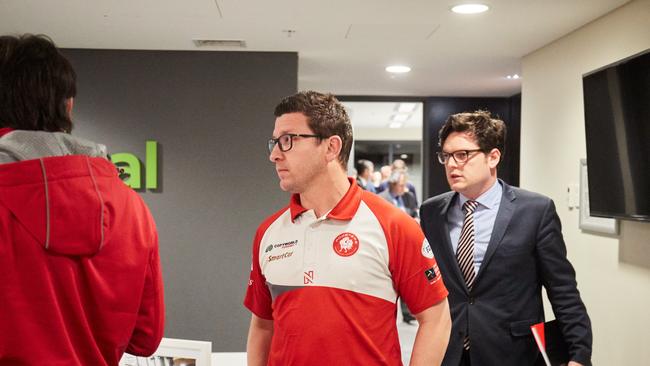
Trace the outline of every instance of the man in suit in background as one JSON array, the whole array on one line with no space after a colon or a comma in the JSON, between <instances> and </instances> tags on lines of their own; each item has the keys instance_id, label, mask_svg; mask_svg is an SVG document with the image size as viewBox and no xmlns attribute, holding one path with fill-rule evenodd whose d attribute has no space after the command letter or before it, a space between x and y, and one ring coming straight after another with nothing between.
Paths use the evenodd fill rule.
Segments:
<instances>
[{"instance_id":1,"label":"man in suit in background","mask_svg":"<svg viewBox=\"0 0 650 366\"><path fill-rule=\"evenodd\" d=\"M407 181L406 174L402 171L394 171L388 179L388 189L380 193L380 196L412 217L418 220L418 207L417 202L412 193L406 191L406 185Z\"/></svg>"},{"instance_id":2,"label":"man in suit in background","mask_svg":"<svg viewBox=\"0 0 650 366\"><path fill-rule=\"evenodd\" d=\"M553 201L547 197L510 186L497 178L497 167L504 149L506 127L503 121L491 117L489 112L479 111L474 113L462 113L450 116L440 131L438 161L445 166L447 179L452 191L432 198L423 203L420 213L422 227L436 257L450 294L449 298L453 323L450 341L443 363L450 366L467 365L533 365L539 355L529 325L544 321L541 287L545 287L570 354L569 366L590 365L592 338L590 320L577 288L574 269L567 259L560 223Z\"/></svg>"},{"instance_id":3,"label":"man in suit in background","mask_svg":"<svg viewBox=\"0 0 650 366\"><path fill-rule=\"evenodd\" d=\"M359 159L355 165L355 169L357 170L357 184L365 190L370 191L368 192L376 193L375 187L372 181L372 177L374 170L374 165L371 161L364 159Z\"/></svg>"}]
</instances>

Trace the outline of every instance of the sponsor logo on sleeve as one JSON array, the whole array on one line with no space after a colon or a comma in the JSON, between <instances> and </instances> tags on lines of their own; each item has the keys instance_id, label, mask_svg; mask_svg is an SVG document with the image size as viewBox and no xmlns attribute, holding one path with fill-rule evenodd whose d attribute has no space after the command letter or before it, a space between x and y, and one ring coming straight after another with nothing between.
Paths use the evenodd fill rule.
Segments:
<instances>
[{"instance_id":1,"label":"sponsor logo on sleeve","mask_svg":"<svg viewBox=\"0 0 650 366\"><path fill-rule=\"evenodd\" d=\"M334 239L333 244L333 248L336 253L340 256L344 257L348 257L356 253L359 248L359 240L356 235L352 233L347 232L339 235Z\"/></svg>"},{"instance_id":2,"label":"sponsor logo on sleeve","mask_svg":"<svg viewBox=\"0 0 650 366\"><path fill-rule=\"evenodd\" d=\"M431 284L436 282L441 278L438 266L437 267L437 264L432 267L424 271L425 276L429 282Z\"/></svg>"},{"instance_id":3,"label":"sponsor logo on sleeve","mask_svg":"<svg viewBox=\"0 0 650 366\"><path fill-rule=\"evenodd\" d=\"M421 251L422 255L427 258L432 259L434 258L434 255L430 245L427 239L425 238L423 241Z\"/></svg>"}]
</instances>

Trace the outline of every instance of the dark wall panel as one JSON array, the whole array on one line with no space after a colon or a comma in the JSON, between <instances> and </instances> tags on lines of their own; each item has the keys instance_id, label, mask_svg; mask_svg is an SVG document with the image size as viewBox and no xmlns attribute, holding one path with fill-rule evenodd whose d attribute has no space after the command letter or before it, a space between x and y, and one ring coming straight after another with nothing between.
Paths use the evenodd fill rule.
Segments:
<instances>
[{"instance_id":1,"label":"dark wall panel","mask_svg":"<svg viewBox=\"0 0 650 366\"><path fill-rule=\"evenodd\" d=\"M506 153L498 167L498 176L509 184L519 186L519 156L520 124L520 95L508 98L475 98L453 97L435 97L427 98L424 105L423 150L424 179L423 181L424 199L449 191L449 187L445 175L444 166L438 163L435 152L439 151L438 144L438 132L450 114L475 111L479 109L490 111L494 117L502 119L506 124L508 131L506 142Z\"/></svg>"},{"instance_id":2,"label":"dark wall panel","mask_svg":"<svg viewBox=\"0 0 650 366\"><path fill-rule=\"evenodd\" d=\"M250 268L252 238L257 225L269 214L286 204L288 196L280 192L274 170L264 144L273 131L273 107L283 97L297 90L297 53L287 53L84 50L64 50L78 73L78 90L74 114L76 126L73 134L106 144L112 153L129 152L145 161L145 140L152 139L159 142L159 190L139 192L151 208L159 229L167 312L166 337L208 340L213 342L213 351L244 351L250 314L242 305Z\"/></svg>"}]
</instances>

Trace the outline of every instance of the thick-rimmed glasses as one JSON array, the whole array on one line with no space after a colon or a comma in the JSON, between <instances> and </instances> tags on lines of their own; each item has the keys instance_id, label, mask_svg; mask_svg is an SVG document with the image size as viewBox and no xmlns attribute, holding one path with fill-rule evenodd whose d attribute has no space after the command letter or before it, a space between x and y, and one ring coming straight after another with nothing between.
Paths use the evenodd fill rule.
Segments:
<instances>
[{"instance_id":1,"label":"thick-rimmed glasses","mask_svg":"<svg viewBox=\"0 0 650 366\"><path fill-rule=\"evenodd\" d=\"M471 150L458 150L450 153L444 152L437 152L438 161L443 165L447 163L450 157L454 157L453 158L457 164L464 164L469 160L473 153L478 152L482 152L482 149L475 149Z\"/></svg>"},{"instance_id":2,"label":"thick-rimmed glasses","mask_svg":"<svg viewBox=\"0 0 650 366\"><path fill-rule=\"evenodd\" d=\"M281 152L286 152L292 149L293 143L293 138L298 137L313 138L317 138L322 139L322 135L308 134L284 134L276 138L272 138L268 140L268 150L270 154L272 152L276 144L277 144Z\"/></svg>"}]
</instances>

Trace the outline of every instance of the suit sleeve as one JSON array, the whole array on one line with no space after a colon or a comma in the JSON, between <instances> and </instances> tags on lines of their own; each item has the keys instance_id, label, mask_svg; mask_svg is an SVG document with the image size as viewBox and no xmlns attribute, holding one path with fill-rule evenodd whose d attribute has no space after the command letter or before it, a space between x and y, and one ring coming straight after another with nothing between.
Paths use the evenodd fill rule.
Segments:
<instances>
[{"instance_id":1,"label":"suit sleeve","mask_svg":"<svg viewBox=\"0 0 650 366\"><path fill-rule=\"evenodd\" d=\"M163 286L159 253L158 236L154 229L154 248L150 254L148 264L143 292L134 330L126 350L128 353L139 356L148 356L154 353L157 349L163 336L164 324L164 309Z\"/></svg>"},{"instance_id":2,"label":"suit sleeve","mask_svg":"<svg viewBox=\"0 0 650 366\"><path fill-rule=\"evenodd\" d=\"M592 334L590 320L577 288L574 269L568 260L566 248L561 231L561 224L552 200L548 200L539 228L537 238L537 254L544 287L545 287L555 315L560 324L562 332L568 347L571 360L579 362L584 365L590 365L592 342Z\"/></svg>"}]
</instances>

